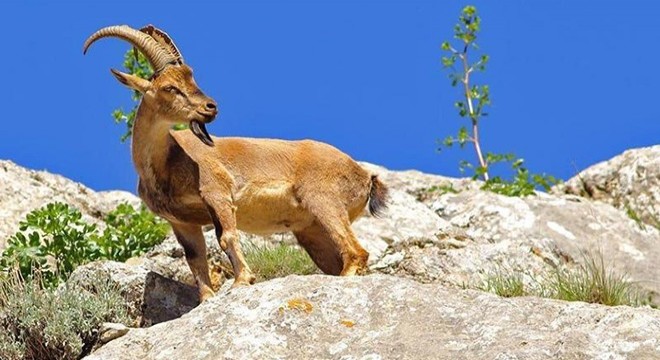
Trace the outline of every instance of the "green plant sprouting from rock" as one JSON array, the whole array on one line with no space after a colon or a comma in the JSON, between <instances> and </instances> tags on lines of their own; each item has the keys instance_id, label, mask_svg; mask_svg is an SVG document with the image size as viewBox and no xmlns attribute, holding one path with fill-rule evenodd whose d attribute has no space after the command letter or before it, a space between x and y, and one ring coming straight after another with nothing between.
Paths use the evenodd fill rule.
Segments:
<instances>
[{"instance_id":1,"label":"green plant sprouting from rock","mask_svg":"<svg viewBox=\"0 0 660 360\"><path fill-rule=\"evenodd\" d=\"M121 204L105 217L106 228L101 232L96 225L84 221L80 211L66 204L55 202L33 211L19 224L19 231L9 238L6 248L0 258L0 269L7 273L17 268L23 277L29 278L37 271L41 274L43 282L49 286L54 286L65 280L76 267L85 263L101 259L123 261L143 253L164 240L169 231L169 225L144 208L136 210L130 204Z\"/></svg>"},{"instance_id":2,"label":"green plant sprouting from rock","mask_svg":"<svg viewBox=\"0 0 660 360\"><path fill-rule=\"evenodd\" d=\"M456 144L462 149L469 144L473 145L476 155L477 161L476 165L464 160L460 164L461 172L470 168L473 172L473 179L481 179L485 181L484 189L508 196L524 196L534 194L534 190L538 187L548 191L550 187L558 182L554 177L543 174L531 174L524 165L524 160L512 154L500 154L483 151L479 125L483 118L489 115L486 110L491 104L490 89L488 85L475 85L473 79L474 74L485 71L490 57L483 53L476 62L470 62L470 52L478 50L477 40L482 19L478 16L476 6L465 6L462 11L458 22L454 27L454 37L458 43L456 47L449 41L442 42L441 49L449 55L441 57L443 67L451 69L449 76L452 86L461 86L461 100L454 102L460 117L469 120L469 126L461 126L455 136L448 136L442 142L442 146L449 148ZM513 171L513 179L509 180L490 174L491 166L497 163L510 163Z\"/></svg>"}]
</instances>

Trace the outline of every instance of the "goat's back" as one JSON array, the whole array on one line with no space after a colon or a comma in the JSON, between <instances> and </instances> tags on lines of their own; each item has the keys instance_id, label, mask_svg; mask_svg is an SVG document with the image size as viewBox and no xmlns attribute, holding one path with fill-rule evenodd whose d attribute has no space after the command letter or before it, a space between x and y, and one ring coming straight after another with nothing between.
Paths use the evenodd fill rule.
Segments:
<instances>
[{"instance_id":1,"label":"goat's back","mask_svg":"<svg viewBox=\"0 0 660 360\"><path fill-rule=\"evenodd\" d=\"M176 131L171 134L188 155L201 166L223 167L233 178L237 189L252 184L262 184L275 182L292 184L295 195L302 201L319 201L345 207L353 219L364 207L368 198L371 185L371 175L349 156L331 145L313 140L303 140L291 141L274 139L234 137L213 138L215 146L211 147L204 144L189 131Z\"/></svg>"}]
</instances>

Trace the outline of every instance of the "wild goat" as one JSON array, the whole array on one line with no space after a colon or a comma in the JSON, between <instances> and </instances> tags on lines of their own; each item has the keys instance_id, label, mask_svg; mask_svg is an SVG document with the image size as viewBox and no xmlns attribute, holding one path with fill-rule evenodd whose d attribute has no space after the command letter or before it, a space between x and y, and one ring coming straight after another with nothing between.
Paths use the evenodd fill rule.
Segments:
<instances>
[{"instance_id":1,"label":"wild goat","mask_svg":"<svg viewBox=\"0 0 660 360\"><path fill-rule=\"evenodd\" d=\"M330 145L310 140L288 141L269 139L210 137L204 125L213 121L218 113L217 103L201 92L193 78L192 69L185 64L178 49L166 33L150 25L140 30L124 25L101 28L84 42L84 53L97 40L106 37L115 37L127 41L146 56L155 71L150 80L110 69L118 81L143 95L134 124L132 143L132 158L139 177L138 194L152 211L168 221L184 250L186 259L197 283L201 301L213 295L207 261L207 252L202 229L202 225L213 224L220 246L230 259L235 276L234 286L253 283L255 278L244 258L239 243L238 229L257 234L292 231L300 244L324 273L336 275L353 275L365 269L369 255L355 238L350 225L364 210L367 205L372 214L378 214L385 206L388 190L377 177L364 169L348 156ZM187 122L191 130L173 131L172 125Z\"/></svg>"}]
</instances>

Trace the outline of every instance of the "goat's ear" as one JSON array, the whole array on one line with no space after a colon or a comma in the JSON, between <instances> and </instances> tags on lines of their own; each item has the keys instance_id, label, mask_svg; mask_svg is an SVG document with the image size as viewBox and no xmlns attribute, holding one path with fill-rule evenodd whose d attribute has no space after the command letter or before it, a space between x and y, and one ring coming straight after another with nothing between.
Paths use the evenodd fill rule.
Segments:
<instances>
[{"instance_id":1,"label":"goat's ear","mask_svg":"<svg viewBox=\"0 0 660 360\"><path fill-rule=\"evenodd\" d=\"M139 91L140 93L144 93L150 88L151 84L150 80L143 79L137 76L129 74L124 73L114 69L110 69L112 73L119 82L132 89Z\"/></svg>"}]
</instances>

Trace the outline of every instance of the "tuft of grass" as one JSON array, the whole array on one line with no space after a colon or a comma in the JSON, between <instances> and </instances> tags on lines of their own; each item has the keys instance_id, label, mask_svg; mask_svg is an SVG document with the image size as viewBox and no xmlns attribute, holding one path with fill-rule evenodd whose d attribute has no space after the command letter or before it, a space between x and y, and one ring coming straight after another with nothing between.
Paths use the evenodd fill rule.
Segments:
<instances>
[{"instance_id":1,"label":"tuft of grass","mask_svg":"<svg viewBox=\"0 0 660 360\"><path fill-rule=\"evenodd\" d=\"M498 271L485 277L484 283L478 288L483 291L491 292L503 297L518 297L528 295L525 288L521 274L520 273Z\"/></svg>"},{"instance_id":2,"label":"tuft of grass","mask_svg":"<svg viewBox=\"0 0 660 360\"><path fill-rule=\"evenodd\" d=\"M105 322L120 322L128 325L132 322L128 315L125 303L118 289L108 283L100 283L90 290L64 284L57 289L44 287L38 275L26 280L16 271L0 279L0 326L3 330L0 334L0 359L8 360L29 359L79 359L91 351L97 340L99 327Z\"/></svg>"},{"instance_id":3,"label":"tuft of grass","mask_svg":"<svg viewBox=\"0 0 660 360\"><path fill-rule=\"evenodd\" d=\"M560 269L555 270L546 285L545 291L548 297L568 301L579 301L614 306L620 305L639 306L648 304L648 299L643 296L642 291L623 274L618 274L607 268L601 254L597 256L584 256L583 261L577 268L572 270Z\"/></svg>"},{"instance_id":4,"label":"tuft of grass","mask_svg":"<svg viewBox=\"0 0 660 360\"><path fill-rule=\"evenodd\" d=\"M641 230L645 230L644 222L641 219L637 212L631 207L627 204L625 206L625 210L628 217L634 221L640 229Z\"/></svg>"},{"instance_id":5,"label":"tuft of grass","mask_svg":"<svg viewBox=\"0 0 660 360\"><path fill-rule=\"evenodd\" d=\"M602 254L594 255L583 254L583 263L574 268L557 268L546 278L539 280L532 278L535 284L532 288L526 287L521 274L515 272L499 270L487 276L482 285L475 287L479 290L491 292L503 297L511 297L532 295L540 297L557 299L567 301L579 301L610 306L626 305L631 306L640 306L651 305L650 294L646 293L628 279L626 275L618 274L606 266Z\"/></svg>"},{"instance_id":6,"label":"tuft of grass","mask_svg":"<svg viewBox=\"0 0 660 360\"><path fill-rule=\"evenodd\" d=\"M264 246L250 245L245 247L245 257L247 262L257 278L257 281L264 281L293 274L302 275L306 275L318 273L318 269L309 256L304 250L298 247L283 244L279 244L274 246Z\"/></svg>"}]
</instances>

